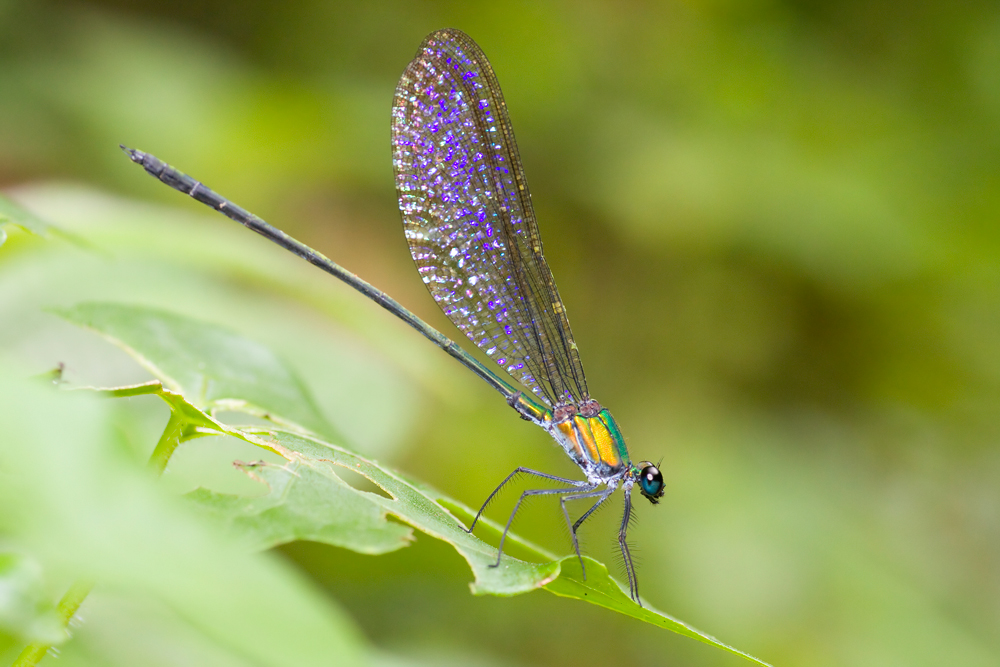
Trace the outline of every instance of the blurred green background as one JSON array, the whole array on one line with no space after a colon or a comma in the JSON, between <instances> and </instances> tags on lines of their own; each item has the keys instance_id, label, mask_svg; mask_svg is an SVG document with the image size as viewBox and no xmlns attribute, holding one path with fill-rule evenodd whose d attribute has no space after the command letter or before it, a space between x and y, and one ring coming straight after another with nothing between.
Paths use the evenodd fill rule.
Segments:
<instances>
[{"instance_id":1,"label":"blurred green background","mask_svg":"<svg viewBox=\"0 0 1000 667\"><path fill-rule=\"evenodd\" d=\"M390 159L389 112L396 80L427 32L450 25L468 32L488 54L504 90L549 257L581 348L593 395L617 415L635 459L662 459L668 490L659 508L642 505L634 532L643 595L668 612L775 665L994 665L1000 662L1000 227L1000 9L995 2L553 2L173 2L0 0L0 186L7 195L90 242L89 249L15 235L0 250L0 344L26 371L41 372L63 361L72 383L98 384L147 378L120 352L42 310L90 299L144 303L224 323L273 347L300 371L347 443L474 506L517 464L570 475L574 468L540 430L521 422L497 395L389 315L295 259L143 175L117 148L118 142L152 152L357 272L451 336L458 336L420 285L401 232ZM741 659L594 607L538 593L511 599L471 597L466 566L450 548L422 535L411 548L376 558L299 542L278 551L348 614L384 662L477 665L739 665ZM150 648L183 645L183 633L150 621L160 634L126 661L116 647L125 616L132 636L144 637L143 617L94 595L94 611L63 651L69 665L85 651L101 664L190 664ZM171 488L245 488L226 461L255 454L198 441L180 450L164 482ZM167 409L136 399L122 409L137 462L153 449ZM520 517L517 530L560 554L570 550L555 504L538 501ZM583 528L584 548L597 559L614 560L618 503ZM516 496L509 494L490 511L500 519Z\"/></svg>"}]
</instances>

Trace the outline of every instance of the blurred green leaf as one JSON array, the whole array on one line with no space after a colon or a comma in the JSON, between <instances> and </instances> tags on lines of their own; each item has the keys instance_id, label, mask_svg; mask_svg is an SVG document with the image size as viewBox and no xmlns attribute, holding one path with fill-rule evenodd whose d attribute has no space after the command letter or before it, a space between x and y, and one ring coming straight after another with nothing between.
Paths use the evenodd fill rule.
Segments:
<instances>
[{"instance_id":1,"label":"blurred green leaf","mask_svg":"<svg viewBox=\"0 0 1000 667\"><path fill-rule=\"evenodd\" d=\"M24 187L18 189L18 196L29 208L88 242L95 252L81 252L75 243L19 243L0 265L0 281L6 296L1 344L31 349L26 361L41 370L60 360L68 362L70 375L90 367L89 382L108 386L133 383L147 376L131 360L119 358L117 350L102 340L91 340L78 362L56 345L43 350L37 341L58 340L62 332L88 336L39 311L39 304L65 308L91 301L133 303L191 314L269 345L303 379L326 420L362 452L383 456L403 446L420 402L428 396L456 397L453 387L464 378L459 369L432 354L419 354L425 343L404 326L385 326L386 315L333 280L316 279L315 268L221 217L215 225L213 217L125 202L96 192L70 186ZM400 418L386 421L379 416L387 403ZM105 362L104 354L120 360L115 365ZM458 379L442 382L444 372Z\"/></svg>"},{"instance_id":2,"label":"blurred green leaf","mask_svg":"<svg viewBox=\"0 0 1000 667\"><path fill-rule=\"evenodd\" d=\"M81 605L87 598L92 590L93 582L88 579L79 579L72 584L69 589L56 606L56 612L60 628L66 628L77 613ZM51 651L53 642L42 639L37 639L28 644L13 663L12 667L34 667ZM63 632L64 638L67 632Z\"/></svg>"},{"instance_id":3,"label":"blurred green leaf","mask_svg":"<svg viewBox=\"0 0 1000 667\"><path fill-rule=\"evenodd\" d=\"M99 589L115 590L157 601L182 619L187 629L218 649L257 665L358 664L365 649L361 636L342 612L284 563L265 554L248 554L243 546L221 536L214 526L198 518L188 505L149 482L149 475L125 455L111 421L111 404L83 392L61 392L16 379L25 374L0 360L0 423L4 423L4 436L0 441L0 470L9 471L0 487L0 524L7 542L37 558L53 579L93 577ZM99 643L88 646L95 664L154 664L155 660L115 661L108 652L134 643L136 639L117 635L112 645ZM146 656L156 647L144 647Z\"/></svg>"},{"instance_id":4,"label":"blurred green leaf","mask_svg":"<svg viewBox=\"0 0 1000 667\"><path fill-rule=\"evenodd\" d=\"M16 224L27 231L44 238L49 238L54 229L51 225L32 213L4 197L0 195L0 246L6 240L6 233L2 227L7 224Z\"/></svg>"},{"instance_id":5,"label":"blurred green leaf","mask_svg":"<svg viewBox=\"0 0 1000 667\"><path fill-rule=\"evenodd\" d=\"M336 435L332 426L322 417L309 392L295 373L268 348L219 327L179 317L164 311L136 306L90 303L55 311L69 321L97 332L126 351L169 388L182 395L194 405L211 414L221 411L238 411L288 426L297 426L326 435Z\"/></svg>"},{"instance_id":6,"label":"blurred green leaf","mask_svg":"<svg viewBox=\"0 0 1000 667\"><path fill-rule=\"evenodd\" d=\"M173 420L188 420L199 429L214 424L219 433L238 437L278 454L287 462L281 466L261 461L236 465L269 488L265 496L248 498L200 489L187 496L200 510L228 527L229 532L258 550L296 539L309 539L375 555L406 546L411 532L385 518L388 513L427 534L450 543L468 563L474 573L474 594L513 595L544 587L558 595L587 601L702 641L754 661L765 664L667 615L636 605L609 576L606 567L592 560L592 577L585 582L573 557L560 560L515 535L508 535L508 544L547 562L533 563L506 555L495 568L496 549L465 530L464 524L445 508L470 517L473 511L427 486L407 480L393 470L319 438L281 430L223 426L208 413L196 414L199 405L209 405L205 391L215 383L215 374L240 381L224 383L227 409L255 414L282 414L282 402L299 390L298 380L288 372L275 372L276 362L267 350L216 327L168 313L143 308L108 304L87 304L61 312L64 317L98 332L127 351L163 382L162 391L173 409ZM356 489L343 480L344 469L362 475L388 495ZM183 425L171 428L184 438L206 434L202 431L186 429ZM245 387L255 395L252 401L239 393ZM494 535L500 528L486 522ZM246 350L247 354L233 354L231 350ZM190 401L184 392L196 392Z\"/></svg>"},{"instance_id":7,"label":"blurred green leaf","mask_svg":"<svg viewBox=\"0 0 1000 667\"><path fill-rule=\"evenodd\" d=\"M0 629L26 642L42 642L48 644L62 643L67 637L64 627L44 587L41 566L35 561L21 553L0 553Z\"/></svg>"}]
</instances>

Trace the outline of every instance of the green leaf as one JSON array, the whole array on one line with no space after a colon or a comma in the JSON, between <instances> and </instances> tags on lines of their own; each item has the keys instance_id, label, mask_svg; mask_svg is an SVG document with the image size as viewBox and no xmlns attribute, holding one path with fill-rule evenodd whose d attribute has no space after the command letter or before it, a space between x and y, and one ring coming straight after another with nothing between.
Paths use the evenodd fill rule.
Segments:
<instances>
[{"instance_id":1,"label":"green leaf","mask_svg":"<svg viewBox=\"0 0 1000 667\"><path fill-rule=\"evenodd\" d=\"M472 515L469 509L431 489L407 482L398 474L335 445L292 433L270 432L269 447L290 462L288 466L272 466L262 463L244 469L255 477L265 470L273 470L287 484L309 486L319 483L326 488L341 487L360 495L423 532L448 542L467 560L475 576L473 591L477 594L513 595L542 587L558 596L574 598L595 604L728 651L762 665L766 663L644 603L642 608L629 598L618 583L611 578L605 565L586 557L587 576L585 580L576 556L554 560L552 556L513 534L508 534L508 542L551 561L541 566L504 555L500 567L494 568L496 549L465 532L464 524L442 510L440 504L460 509L468 516ZM337 473L337 467L355 471L365 476L392 497L355 490L342 482ZM272 486L268 495L283 495L288 488ZM494 535L499 535L500 527L488 521ZM317 495L322 495L323 489L315 489ZM367 554L371 550L355 549Z\"/></svg>"},{"instance_id":2,"label":"green leaf","mask_svg":"<svg viewBox=\"0 0 1000 667\"><path fill-rule=\"evenodd\" d=\"M32 213L4 197L0 195L0 246L7 236L2 227L6 224L16 224L27 231L44 238L50 238L56 228Z\"/></svg>"},{"instance_id":3,"label":"green leaf","mask_svg":"<svg viewBox=\"0 0 1000 667\"><path fill-rule=\"evenodd\" d=\"M618 612L728 651L761 665L769 665L757 658L732 647L676 618L653 608L644 599L642 607L636 605L610 576L605 565L588 557L583 557L586 564L586 579L583 578L579 562L575 556L563 558L561 562L561 576L545 586L547 590L559 596L580 599Z\"/></svg>"},{"instance_id":4,"label":"green leaf","mask_svg":"<svg viewBox=\"0 0 1000 667\"><path fill-rule=\"evenodd\" d=\"M170 403L174 420L188 420L192 429L178 428L189 437L205 434L205 429L236 437L278 454L285 462L281 465L266 462L240 463L239 468L268 487L264 496L250 498L199 490L187 495L190 502L252 548L260 549L296 539L308 539L371 554L397 550L410 542L410 530L386 519L389 514L426 534L451 544L468 563L473 573L472 591L477 594L513 595L544 587L557 595L590 602L729 651L753 661L765 664L670 616L633 602L600 563L589 559L588 579L584 582L578 561L573 557L560 560L515 535L508 535L504 556L496 568L496 548L466 531L464 521L474 514L468 507L367 458L308 433L223 425L202 409L213 401L206 399L206 386L216 375L241 379L227 384L226 401L251 403L258 409L281 415L281 403L298 390L298 381L289 373L276 373L271 354L231 333L175 315L133 307L91 303L62 313L66 318L97 330L141 361L165 384L158 391ZM344 470L364 476L385 494L357 489L344 481ZM483 520L483 532L495 539L501 527ZM222 349L253 350L253 354L224 354ZM239 393L243 386L253 391L253 398ZM533 562L514 557L514 553L543 562ZM231 364L229 369L215 369L220 363ZM142 391L149 392L156 385L144 385ZM268 385L271 391L261 392L260 385Z\"/></svg>"},{"instance_id":5,"label":"green leaf","mask_svg":"<svg viewBox=\"0 0 1000 667\"><path fill-rule=\"evenodd\" d=\"M202 488L187 494L188 498L206 514L227 527L230 532L247 540L251 548L264 549L295 540L310 540L347 548L360 553L381 554L403 548L412 540L412 531L404 526L387 520L383 510L336 477L325 477L305 466L291 462L285 467L256 462L235 464L242 470L268 487L268 494L258 497L248 497L217 493Z\"/></svg>"},{"instance_id":6,"label":"green leaf","mask_svg":"<svg viewBox=\"0 0 1000 667\"><path fill-rule=\"evenodd\" d=\"M36 561L22 554L7 552L0 554L0 630L16 636L24 642L37 642L56 645L66 640L67 635L59 616L44 587L41 567Z\"/></svg>"},{"instance_id":7,"label":"green leaf","mask_svg":"<svg viewBox=\"0 0 1000 667\"><path fill-rule=\"evenodd\" d=\"M478 594L514 595L540 587L558 575L559 566L549 554L542 554L544 563L530 563L505 555L499 567L490 567L496 562L496 549L465 530L465 525L441 505L442 495L430 488L407 481L398 473L336 445L295 433L276 431L257 433L247 430L248 435L264 436L268 448L286 459L291 473L299 476L294 485L308 487L311 494L351 493L379 510L382 515L389 513L427 534L449 543L463 556L472 569L475 579L471 589ZM391 497L355 489L344 482L338 473L345 469L363 475ZM358 540L368 540L368 525L356 533ZM536 553L540 551L512 535L514 541ZM360 551L368 554L371 547L367 546ZM346 538L340 537L337 543L344 543ZM457 506L461 504L450 500L450 505Z\"/></svg>"},{"instance_id":8,"label":"green leaf","mask_svg":"<svg viewBox=\"0 0 1000 667\"><path fill-rule=\"evenodd\" d=\"M288 426L302 428L329 436L337 433L321 414L309 392L294 372L269 349L219 326L182 317L157 309L101 303L86 303L55 312L69 321L95 331L127 352L167 387L184 396L191 404L210 414L225 411L241 412Z\"/></svg>"}]
</instances>

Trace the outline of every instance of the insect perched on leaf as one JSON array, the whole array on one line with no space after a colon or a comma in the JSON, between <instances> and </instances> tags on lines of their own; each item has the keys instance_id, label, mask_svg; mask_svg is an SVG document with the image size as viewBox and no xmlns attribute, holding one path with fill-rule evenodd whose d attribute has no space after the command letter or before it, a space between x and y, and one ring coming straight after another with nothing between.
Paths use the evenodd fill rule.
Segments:
<instances>
[{"instance_id":1,"label":"insect perched on leaf","mask_svg":"<svg viewBox=\"0 0 1000 667\"><path fill-rule=\"evenodd\" d=\"M632 598L639 603L635 569L626 535L632 513L632 487L655 505L665 492L659 467L647 461L633 464L618 426L610 412L590 396L577 345L546 259L506 106L495 73L479 46L461 30L443 29L428 35L398 82L392 110L393 167L405 235L422 280L448 318L497 365L485 365L382 292L340 266L151 155L123 147L130 158L166 184L197 199L337 277L398 316L501 393L521 417L545 429L580 468L585 479L575 480L521 467L510 473L487 499L467 530L472 531L489 502L519 473L546 479L561 486L523 491L506 524L499 545L496 565L500 564L506 536L523 499L537 495L557 495L582 567L577 530L619 487L624 493L624 510L618 538ZM590 499L593 504L573 522L566 501ZM509 375L520 388L502 378Z\"/></svg>"}]
</instances>

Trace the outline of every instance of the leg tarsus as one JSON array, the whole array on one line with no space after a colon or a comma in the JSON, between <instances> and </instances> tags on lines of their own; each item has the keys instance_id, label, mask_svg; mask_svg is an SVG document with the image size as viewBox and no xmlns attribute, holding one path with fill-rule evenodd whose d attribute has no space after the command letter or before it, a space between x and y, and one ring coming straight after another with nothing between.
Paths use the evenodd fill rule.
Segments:
<instances>
[{"instance_id":1,"label":"leg tarsus","mask_svg":"<svg viewBox=\"0 0 1000 667\"><path fill-rule=\"evenodd\" d=\"M635 574L634 565L629 548L626 535L632 508L631 503L630 490L626 490L623 517L618 539L629 583L629 595L641 608L642 604L639 597L637 579Z\"/></svg>"},{"instance_id":2,"label":"leg tarsus","mask_svg":"<svg viewBox=\"0 0 1000 667\"><path fill-rule=\"evenodd\" d=\"M583 580L586 581L586 572L585 567L580 550L577 535L577 531L580 525L610 496L614 489L608 489L596 491L592 488L591 490L577 494L572 494L561 497L560 502L567 524L570 529L573 546L581 566ZM565 503L569 500L578 500L596 496L600 496L599 500L592 506L574 523L570 523L570 517Z\"/></svg>"}]
</instances>

